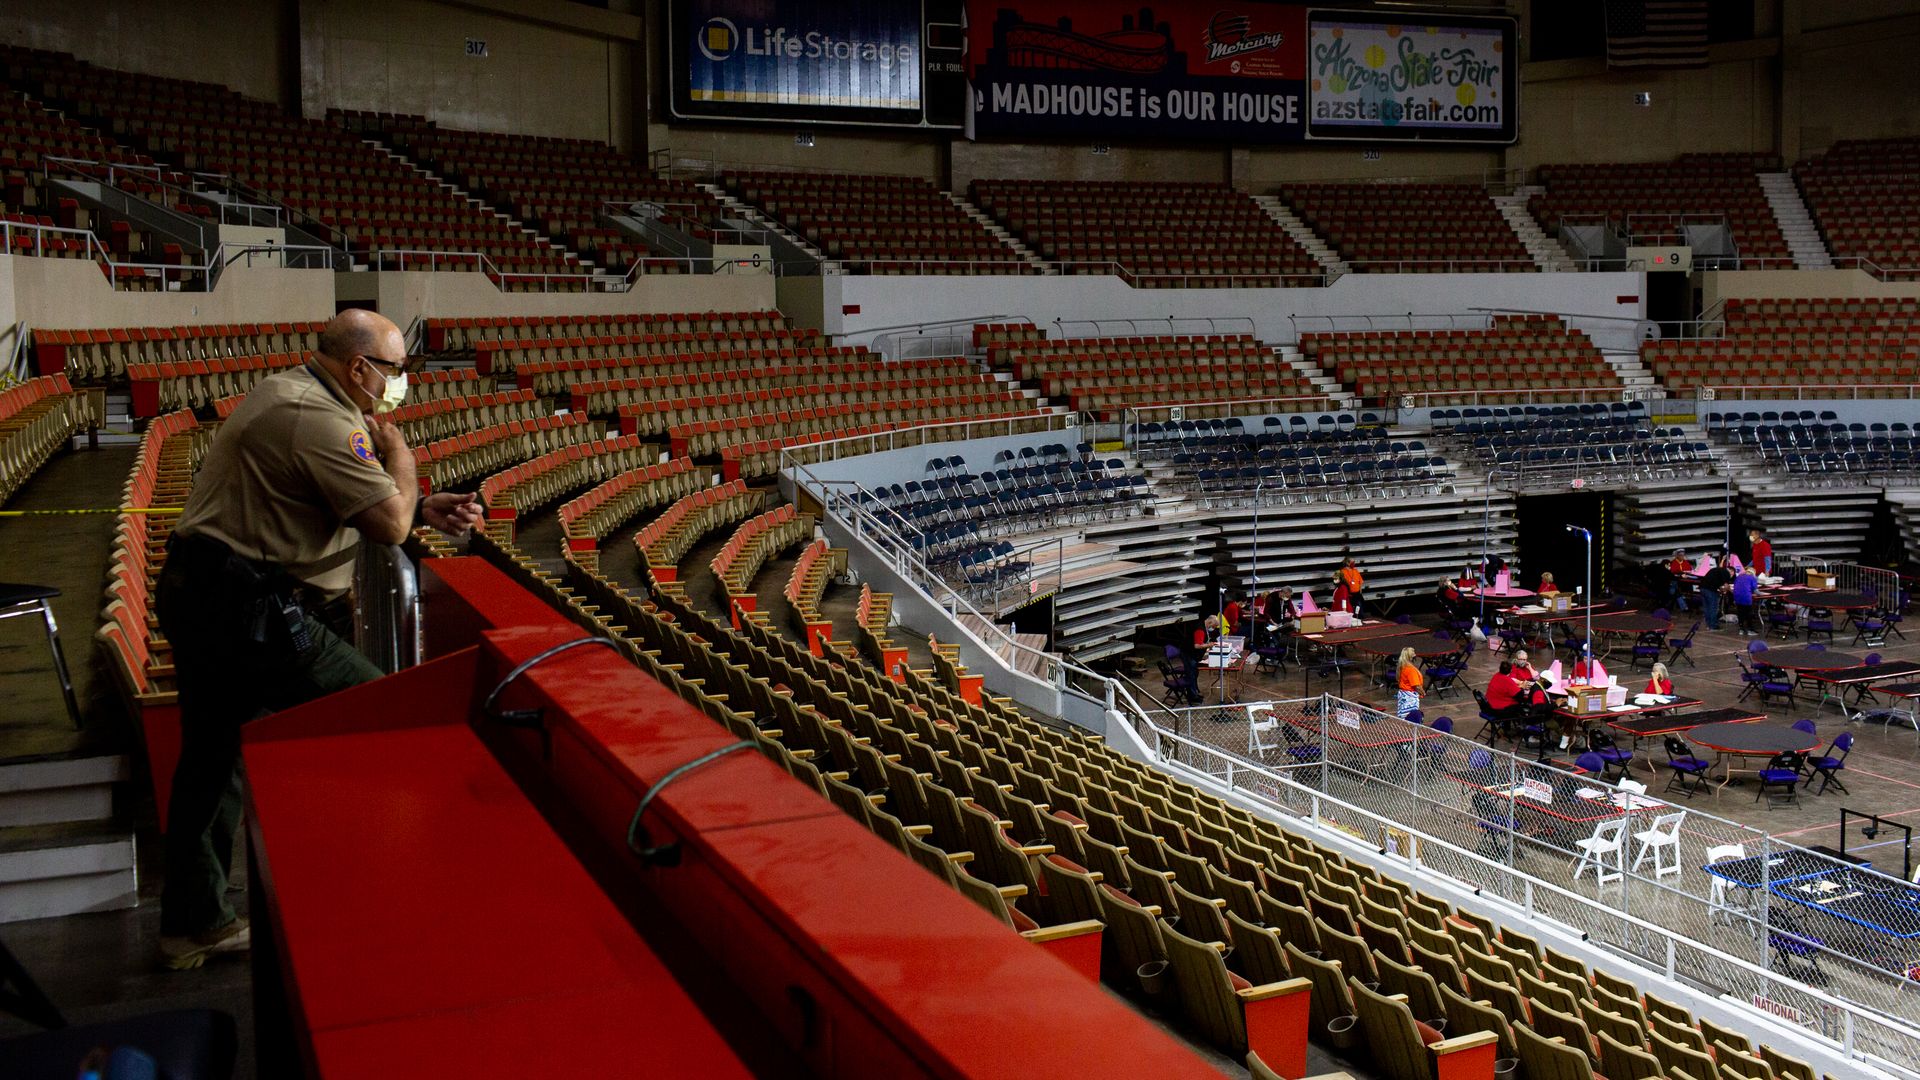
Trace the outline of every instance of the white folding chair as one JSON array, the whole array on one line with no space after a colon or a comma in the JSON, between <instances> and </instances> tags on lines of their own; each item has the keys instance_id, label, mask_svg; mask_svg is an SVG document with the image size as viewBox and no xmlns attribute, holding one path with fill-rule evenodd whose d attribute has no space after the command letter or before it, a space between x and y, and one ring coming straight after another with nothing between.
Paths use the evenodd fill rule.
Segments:
<instances>
[{"instance_id":1,"label":"white folding chair","mask_svg":"<svg viewBox=\"0 0 1920 1080\"><path fill-rule=\"evenodd\" d=\"M1271 705L1260 703L1247 706L1249 725L1249 755L1263 761L1265 752L1283 748L1277 730L1281 721L1275 716Z\"/></svg>"},{"instance_id":2,"label":"white folding chair","mask_svg":"<svg viewBox=\"0 0 1920 1080\"><path fill-rule=\"evenodd\" d=\"M1745 919L1750 915L1747 895L1750 890L1744 889L1730 883L1727 879L1717 875L1711 875L1711 884L1709 898L1710 921L1731 924L1738 918ZM1706 854L1706 865L1747 857L1743 844L1727 844L1710 847ZM1739 897L1738 902L1733 901L1729 897Z\"/></svg>"},{"instance_id":3,"label":"white folding chair","mask_svg":"<svg viewBox=\"0 0 1920 1080\"><path fill-rule=\"evenodd\" d=\"M1624 815L1600 823L1589 838L1576 840L1575 845L1581 853L1572 876L1576 881L1589 866L1595 871L1597 885L1622 880L1624 833L1629 820ZM1610 865L1613 872L1607 873Z\"/></svg>"},{"instance_id":4,"label":"white folding chair","mask_svg":"<svg viewBox=\"0 0 1920 1080\"><path fill-rule=\"evenodd\" d=\"M1650 827L1634 833L1633 838L1638 845L1631 869L1636 871L1652 855L1656 880L1666 875L1680 873L1679 839L1681 826L1686 816L1685 810L1659 815Z\"/></svg>"}]
</instances>

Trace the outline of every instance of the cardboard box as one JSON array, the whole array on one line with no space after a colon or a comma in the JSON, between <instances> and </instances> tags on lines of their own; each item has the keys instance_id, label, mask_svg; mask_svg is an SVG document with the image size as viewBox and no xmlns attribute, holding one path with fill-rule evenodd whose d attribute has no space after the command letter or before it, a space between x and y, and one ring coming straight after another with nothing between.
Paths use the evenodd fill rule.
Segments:
<instances>
[{"instance_id":1,"label":"cardboard box","mask_svg":"<svg viewBox=\"0 0 1920 1080\"><path fill-rule=\"evenodd\" d=\"M1569 687L1569 707L1571 711L1581 714L1599 713L1606 711L1607 687L1586 685Z\"/></svg>"},{"instance_id":2,"label":"cardboard box","mask_svg":"<svg viewBox=\"0 0 1920 1080\"><path fill-rule=\"evenodd\" d=\"M1827 590L1835 588L1835 575L1830 572L1809 570L1806 575L1806 583L1809 588Z\"/></svg>"},{"instance_id":3,"label":"cardboard box","mask_svg":"<svg viewBox=\"0 0 1920 1080\"><path fill-rule=\"evenodd\" d=\"M1299 620L1299 632L1303 634L1321 633L1326 629L1327 613L1323 611L1301 613Z\"/></svg>"},{"instance_id":4,"label":"cardboard box","mask_svg":"<svg viewBox=\"0 0 1920 1080\"><path fill-rule=\"evenodd\" d=\"M1548 609L1554 613L1567 613L1571 608L1571 597L1563 594L1549 598L1547 602Z\"/></svg>"}]
</instances>

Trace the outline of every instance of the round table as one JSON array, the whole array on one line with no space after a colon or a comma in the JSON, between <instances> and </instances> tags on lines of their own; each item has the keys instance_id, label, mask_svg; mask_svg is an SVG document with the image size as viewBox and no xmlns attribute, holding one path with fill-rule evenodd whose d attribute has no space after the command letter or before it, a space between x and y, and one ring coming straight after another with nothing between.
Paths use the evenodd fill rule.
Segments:
<instances>
[{"instance_id":1,"label":"round table","mask_svg":"<svg viewBox=\"0 0 1920 1080\"><path fill-rule=\"evenodd\" d=\"M1714 751L1725 765L1720 788L1730 782L1734 760L1755 757L1771 758L1776 754L1795 751L1808 752L1818 748L1822 741L1818 736L1794 729L1791 725L1771 723L1721 722L1704 725L1687 731L1684 736L1690 742L1702 748Z\"/></svg>"},{"instance_id":2,"label":"round table","mask_svg":"<svg viewBox=\"0 0 1920 1080\"><path fill-rule=\"evenodd\" d=\"M1858 666L1863 662L1861 657L1842 652L1801 647L1770 648L1750 655L1755 664L1799 672L1804 671L1829 671Z\"/></svg>"}]
</instances>

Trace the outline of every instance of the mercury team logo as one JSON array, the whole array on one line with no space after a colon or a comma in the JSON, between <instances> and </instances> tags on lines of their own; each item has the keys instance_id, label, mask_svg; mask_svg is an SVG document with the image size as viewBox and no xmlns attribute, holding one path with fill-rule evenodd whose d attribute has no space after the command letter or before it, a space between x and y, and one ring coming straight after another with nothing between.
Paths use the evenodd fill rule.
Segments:
<instances>
[{"instance_id":1,"label":"mercury team logo","mask_svg":"<svg viewBox=\"0 0 1920 1080\"><path fill-rule=\"evenodd\" d=\"M372 463L377 461L377 457L371 445L369 436L364 429L354 429L349 435L348 444L351 451L354 455L364 461Z\"/></svg>"},{"instance_id":2,"label":"mercury team logo","mask_svg":"<svg viewBox=\"0 0 1920 1080\"><path fill-rule=\"evenodd\" d=\"M701 27L696 39L696 44L703 56L711 62L724 62L734 53L739 41L739 33L735 23L723 17L714 17L706 21Z\"/></svg>"}]
</instances>

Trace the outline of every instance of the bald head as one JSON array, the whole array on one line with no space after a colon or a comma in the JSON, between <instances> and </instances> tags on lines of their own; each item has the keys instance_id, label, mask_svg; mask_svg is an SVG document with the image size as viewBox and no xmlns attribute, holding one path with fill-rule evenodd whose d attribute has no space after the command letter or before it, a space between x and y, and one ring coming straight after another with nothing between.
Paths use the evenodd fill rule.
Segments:
<instances>
[{"instance_id":1,"label":"bald head","mask_svg":"<svg viewBox=\"0 0 1920 1080\"><path fill-rule=\"evenodd\" d=\"M326 323L319 338L318 351L339 364L347 364L359 355L398 364L405 359L405 344L399 328L390 320L372 311L354 308L342 311Z\"/></svg>"}]
</instances>

